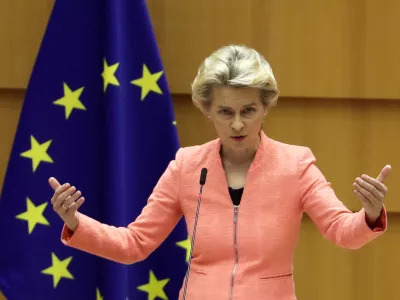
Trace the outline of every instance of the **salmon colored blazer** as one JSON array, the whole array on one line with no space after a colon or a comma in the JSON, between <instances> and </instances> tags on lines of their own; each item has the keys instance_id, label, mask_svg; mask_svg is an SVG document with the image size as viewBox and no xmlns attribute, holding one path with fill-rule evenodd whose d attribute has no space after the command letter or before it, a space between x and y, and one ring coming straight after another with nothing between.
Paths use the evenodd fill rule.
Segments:
<instances>
[{"instance_id":1,"label":"salmon colored blazer","mask_svg":"<svg viewBox=\"0 0 400 300\"><path fill-rule=\"evenodd\" d=\"M202 168L208 168L207 180L204 187L199 216L187 290L187 300L292 300L296 299L293 275L293 257L300 230L302 214L306 213L316 225L321 234L338 246L350 249L357 249L381 235L387 229L387 217L385 207L373 230L367 225L364 208L354 214L338 199L330 185L315 164L315 158L309 148L281 143L268 137L261 131L261 142L247 176L240 207L234 207L230 197L226 178L219 154L221 143L219 138L203 145L181 148L160 179L140 216L126 228L118 228L101 223L83 214L79 213L79 225L73 234L64 226L60 237L64 244L113 261L130 264L146 259L168 236L183 215L186 220L189 234L192 234L199 188L199 178Z\"/></svg>"}]
</instances>

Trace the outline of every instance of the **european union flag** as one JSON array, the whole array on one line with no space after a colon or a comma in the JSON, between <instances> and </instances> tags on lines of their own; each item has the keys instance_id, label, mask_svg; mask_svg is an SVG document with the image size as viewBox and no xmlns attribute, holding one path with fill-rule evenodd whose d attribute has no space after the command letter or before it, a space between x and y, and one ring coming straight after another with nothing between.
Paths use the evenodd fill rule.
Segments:
<instances>
[{"instance_id":1,"label":"european union flag","mask_svg":"<svg viewBox=\"0 0 400 300\"><path fill-rule=\"evenodd\" d=\"M86 200L79 211L108 225L126 226L140 214L158 180L174 157L179 145L171 98L147 9L145 0L56 0L30 80L10 158L0 202L0 235L3 241L0 250L0 288L9 300L38 299L111 299L115 300L138 299L177 299L186 272L190 244L183 218L163 243L144 261L128 266L109 261L63 245L60 239L63 222L54 211L50 202L53 192L48 183L49 177L54 176L62 183L67 182L81 190Z\"/></svg>"}]
</instances>

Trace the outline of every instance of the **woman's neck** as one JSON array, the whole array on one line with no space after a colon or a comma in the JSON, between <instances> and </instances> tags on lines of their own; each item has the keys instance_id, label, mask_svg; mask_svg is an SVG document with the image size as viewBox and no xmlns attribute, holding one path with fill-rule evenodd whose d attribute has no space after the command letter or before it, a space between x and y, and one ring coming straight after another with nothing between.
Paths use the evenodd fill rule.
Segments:
<instances>
[{"instance_id":1,"label":"woman's neck","mask_svg":"<svg viewBox=\"0 0 400 300\"><path fill-rule=\"evenodd\" d=\"M228 149L221 146L221 150L220 153L222 160L224 163L224 165L234 166L238 167L245 166L250 166L256 154L258 148L258 144L256 147L250 149L250 148L239 151L236 151L232 149Z\"/></svg>"}]
</instances>

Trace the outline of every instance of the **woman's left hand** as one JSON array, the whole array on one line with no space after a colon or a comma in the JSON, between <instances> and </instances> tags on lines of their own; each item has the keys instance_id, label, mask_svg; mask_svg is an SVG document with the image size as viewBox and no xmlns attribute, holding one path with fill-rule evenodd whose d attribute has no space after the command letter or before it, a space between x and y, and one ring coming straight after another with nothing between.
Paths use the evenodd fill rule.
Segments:
<instances>
[{"instance_id":1,"label":"woman's left hand","mask_svg":"<svg viewBox=\"0 0 400 300\"><path fill-rule=\"evenodd\" d=\"M360 177L357 177L353 185L355 189L354 192L363 204L366 214L367 221L369 225L373 225L379 217L381 213L383 206L384 199L387 193L388 189L383 183L386 178L391 170L391 165L386 165L382 170L377 178L375 179L365 174Z\"/></svg>"}]
</instances>

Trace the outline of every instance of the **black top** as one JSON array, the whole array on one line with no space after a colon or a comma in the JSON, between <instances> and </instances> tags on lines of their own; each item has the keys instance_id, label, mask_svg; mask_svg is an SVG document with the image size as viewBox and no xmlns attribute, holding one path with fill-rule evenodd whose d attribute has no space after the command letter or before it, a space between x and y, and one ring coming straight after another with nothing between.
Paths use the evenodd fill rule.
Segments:
<instances>
[{"instance_id":1,"label":"black top","mask_svg":"<svg viewBox=\"0 0 400 300\"><path fill-rule=\"evenodd\" d=\"M240 203L244 188L234 189L230 187L229 186L229 191L232 201L234 205L239 205Z\"/></svg>"}]
</instances>

